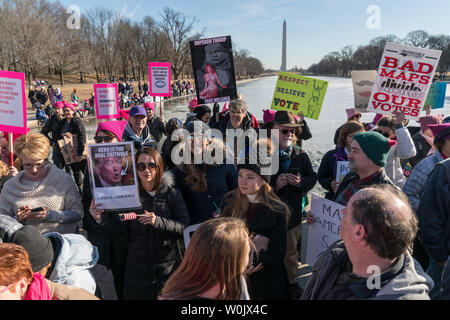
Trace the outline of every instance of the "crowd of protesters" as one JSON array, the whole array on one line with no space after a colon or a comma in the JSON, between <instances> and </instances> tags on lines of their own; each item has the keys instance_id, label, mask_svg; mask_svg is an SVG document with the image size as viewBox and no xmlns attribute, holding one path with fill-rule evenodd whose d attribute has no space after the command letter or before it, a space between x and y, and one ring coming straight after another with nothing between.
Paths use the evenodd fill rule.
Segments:
<instances>
[{"instance_id":1,"label":"crowd of protesters","mask_svg":"<svg viewBox=\"0 0 450 320\"><path fill-rule=\"evenodd\" d=\"M402 113L395 112L390 116L377 115L372 123L361 123L361 114L347 109L348 119L336 132L335 148L325 154L316 173L302 141L313 137L302 113L297 116L289 112L264 110L264 124L260 124L248 110L245 98L241 95L221 106L199 105L195 97L189 104L186 119L171 118L167 120L155 114L155 102L144 100L149 84L140 82L136 93L131 83L119 81L119 94L137 99L121 120L99 122L92 143L132 142L136 151L134 159L137 175L141 212L136 220L120 221L121 211L102 210L103 204L94 199L87 157L88 136L76 108L80 100L76 88L65 103L58 87L49 94L43 89L30 91L30 100L36 109L42 108L50 97L51 110L40 133L29 133L16 138L14 144L14 163L8 160L8 141L1 135L0 189L0 249L0 299L103 299L103 294L91 271L97 263L111 271L117 296L119 300L235 299L265 300L424 299L450 299L450 159L450 124L447 118L427 114L419 120L420 128L411 127ZM339 240L322 253L305 288L298 285L298 265L301 261L300 246L303 226L316 222L313 213L308 211L308 194L318 182L326 191L326 198L344 206ZM367 280L371 275L367 268L373 264L380 268L380 286L367 287ZM349 173L337 181L337 161L348 161ZM184 230L193 225L198 226L187 248L183 244ZM189 93L193 89L187 81L173 84L172 91ZM68 158L62 149L69 140L75 145L73 155ZM274 156L279 164L276 171L267 172ZM206 161L205 154L214 156ZM412 168L406 175L405 166Z\"/></svg>"}]
</instances>

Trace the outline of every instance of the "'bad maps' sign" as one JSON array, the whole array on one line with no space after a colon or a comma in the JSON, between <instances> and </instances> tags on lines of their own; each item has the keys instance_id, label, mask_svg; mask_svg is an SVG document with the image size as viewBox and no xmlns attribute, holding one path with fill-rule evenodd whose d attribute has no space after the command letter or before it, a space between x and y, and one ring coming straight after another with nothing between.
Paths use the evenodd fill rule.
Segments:
<instances>
[{"instance_id":1,"label":"'bad maps' sign","mask_svg":"<svg viewBox=\"0 0 450 320\"><path fill-rule=\"evenodd\" d=\"M377 72L376 70L370 70L368 71L351 71L351 76L353 84L355 103L354 108L355 106L355 112L367 112L368 103L370 98L373 86L376 80Z\"/></svg>"},{"instance_id":2,"label":"'bad maps' sign","mask_svg":"<svg viewBox=\"0 0 450 320\"><path fill-rule=\"evenodd\" d=\"M400 111L404 113L406 118L418 120L423 107L441 54L441 50L435 50L406 46L393 43L387 43L385 47L378 71L376 82L372 90L371 96L369 100L368 111L383 114L392 114L393 111Z\"/></svg>"},{"instance_id":3,"label":"'bad maps' sign","mask_svg":"<svg viewBox=\"0 0 450 320\"><path fill-rule=\"evenodd\" d=\"M432 109L444 108L447 83L445 82L438 82L432 84L429 90L427 98L425 102L424 107L426 107L430 105Z\"/></svg>"},{"instance_id":4,"label":"'bad maps' sign","mask_svg":"<svg viewBox=\"0 0 450 320\"><path fill-rule=\"evenodd\" d=\"M302 76L295 74L284 72L280 72L278 78L275 89L274 95L272 100L271 109L285 111L289 111L295 114L303 113L305 117L317 120L318 121L328 84L328 82L321 80Z\"/></svg>"},{"instance_id":5,"label":"'bad maps' sign","mask_svg":"<svg viewBox=\"0 0 450 320\"><path fill-rule=\"evenodd\" d=\"M313 266L316 262L320 254L336 241L340 239L339 233L341 224L342 216L341 210L345 207L334 202L317 196L313 194L311 198L311 212L315 219L313 223L308 226L308 235L306 253L306 264Z\"/></svg>"}]
</instances>

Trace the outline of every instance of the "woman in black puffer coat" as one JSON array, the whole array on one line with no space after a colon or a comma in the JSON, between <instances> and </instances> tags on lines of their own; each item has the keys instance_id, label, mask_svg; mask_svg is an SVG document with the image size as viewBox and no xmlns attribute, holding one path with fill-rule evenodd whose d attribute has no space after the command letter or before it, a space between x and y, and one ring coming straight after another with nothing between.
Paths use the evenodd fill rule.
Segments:
<instances>
[{"instance_id":1,"label":"woman in black puffer coat","mask_svg":"<svg viewBox=\"0 0 450 320\"><path fill-rule=\"evenodd\" d=\"M128 249L125 269L124 300L155 300L165 283L180 261L179 256L179 250L177 242L182 239L184 230L189 223L189 217L186 206L180 192L175 187L174 179L171 173L164 171L163 161L159 153L154 148L144 147L136 153L136 166L138 170L139 184L142 212L136 212L142 214L138 219L122 222L119 226L112 216L105 216L104 225L113 233L121 233L126 230L128 237L127 245Z\"/></svg>"}]
</instances>

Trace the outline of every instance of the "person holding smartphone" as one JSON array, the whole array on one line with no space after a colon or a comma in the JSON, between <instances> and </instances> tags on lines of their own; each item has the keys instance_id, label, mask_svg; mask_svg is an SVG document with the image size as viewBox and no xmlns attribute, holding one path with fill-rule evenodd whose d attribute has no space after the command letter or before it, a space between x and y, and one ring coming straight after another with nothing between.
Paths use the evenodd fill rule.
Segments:
<instances>
[{"instance_id":1,"label":"person holding smartphone","mask_svg":"<svg viewBox=\"0 0 450 320\"><path fill-rule=\"evenodd\" d=\"M298 261L299 253L297 249L297 245L301 238L302 220L302 214L307 201L306 195L315 185L317 180L317 176L312 167L311 161L308 156L300 147L296 145L296 129L301 125L296 122L293 114L286 111L277 111L275 115L273 128L271 132L275 130L279 130L279 149L280 157L279 161L280 165L277 173L271 177L270 183L272 187L281 200L289 207L291 214L288 224L287 248L284 262L287 270L292 295L294 299L299 299L301 295L301 289L298 285L296 280L298 273Z\"/></svg>"}]
</instances>

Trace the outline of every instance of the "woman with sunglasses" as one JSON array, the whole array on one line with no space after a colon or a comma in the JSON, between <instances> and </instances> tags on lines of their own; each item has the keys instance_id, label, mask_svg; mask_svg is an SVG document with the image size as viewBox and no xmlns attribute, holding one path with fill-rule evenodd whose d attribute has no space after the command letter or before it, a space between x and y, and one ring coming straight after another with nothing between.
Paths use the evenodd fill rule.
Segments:
<instances>
[{"instance_id":1,"label":"woman with sunglasses","mask_svg":"<svg viewBox=\"0 0 450 320\"><path fill-rule=\"evenodd\" d=\"M81 199L75 184L71 177L65 172L59 169L48 161L50 145L49 141L44 135L36 133L29 133L19 137L14 144L14 149L18 159L18 165L21 170L18 174L5 183L0 196L0 213L14 217L22 224L35 226L43 233L51 232L66 233L78 233L78 224L82 216Z\"/></svg>"},{"instance_id":2,"label":"woman with sunglasses","mask_svg":"<svg viewBox=\"0 0 450 320\"><path fill-rule=\"evenodd\" d=\"M93 199L91 188L91 180L88 166L84 174L82 201L85 214L83 220L83 227L87 232L88 240L98 248L99 254L98 264L99 264L111 270L113 276L116 295L119 300L123 300L123 288L126 254L127 250L126 245L127 237L126 233L112 235L104 231L103 226L98 223L102 216L101 204L96 204ZM124 129L128 121L106 121L99 123L94 138L95 144L106 143L114 143L121 142ZM119 212L109 212L102 215L110 214L116 216Z\"/></svg>"},{"instance_id":3,"label":"woman with sunglasses","mask_svg":"<svg viewBox=\"0 0 450 320\"><path fill-rule=\"evenodd\" d=\"M161 155L154 148L144 147L137 151L135 159L139 184L139 193L141 201L142 209L137 216L121 216L130 220L117 223L119 216L102 215L98 222L104 226L105 232L111 232L111 234L127 234L127 252L124 285L124 300L155 300L159 294L165 283L180 261L178 241L182 240L184 229L189 223L189 216L182 196L175 186L175 180L171 172L164 172L164 165Z\"/></svg>"}]
</instances>

